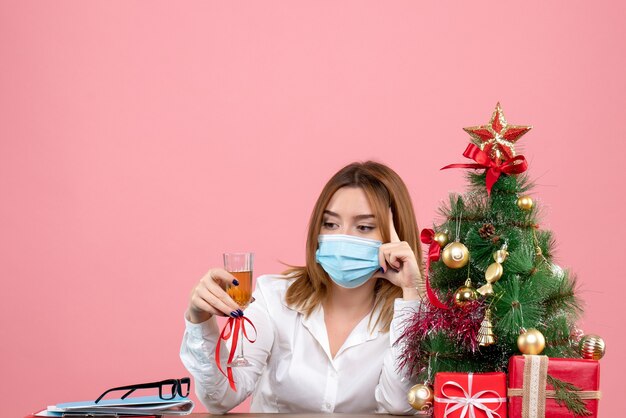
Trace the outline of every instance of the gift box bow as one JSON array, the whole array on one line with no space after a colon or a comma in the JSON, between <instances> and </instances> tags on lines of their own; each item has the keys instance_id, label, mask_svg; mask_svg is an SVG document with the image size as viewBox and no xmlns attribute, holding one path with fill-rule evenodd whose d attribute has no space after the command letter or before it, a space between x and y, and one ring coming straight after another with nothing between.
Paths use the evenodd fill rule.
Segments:
<instances>
[{"instance_id":1,"label":"gift box bow","mask_svg":"<svg viewBox=\"0 0 626 418\"><path fill-rule=\"evenodd\" d=\"M472 395L473 378L473 374L469 372L468 377L467 391L457 382L451 380L443 383L441 387L441 393L442 397L435 397L434 400L439 403L447 405L444 412L444 418L448 416L459 409L462 409L459 418L465 418L467 415L470 418L476 418L476 409L483 411L488 418L501 417L496 411L503 403L507 401L507 397L500 397L500 394L494 390L482 390ZM449 386L458 388L463 392L463 396L452 396L445 393L445 388ZM498 403L493 409L487 406L488 403ZM483 397L491 394L495 395L495 397Z\"/></svg>"}]
</instances>

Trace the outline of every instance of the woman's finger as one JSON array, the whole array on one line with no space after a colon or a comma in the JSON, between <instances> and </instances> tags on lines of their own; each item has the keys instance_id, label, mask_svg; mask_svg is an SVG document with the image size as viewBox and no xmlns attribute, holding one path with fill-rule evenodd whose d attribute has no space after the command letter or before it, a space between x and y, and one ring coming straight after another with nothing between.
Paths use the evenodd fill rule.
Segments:
<instances>
[{"instance_id":1,"label":"woman's finger","mask_svg":"<svg viewBox=\"0 0 626 418\"><path fill-rule=\"evenodd\" d=\"M383 272L386 272L388 267L390 266L396 270L400 267L395 264L391 266L391 261L389 255L393 252L395 248L396 248L403 243L387 243L382 245L379 249L379 265L383 268Z\"/></svg>"},{"instance_id":2,"label":"woman's finger","mask_svg":"<svg viewBox=\"0 0 626 418\"><path fill-rule=\"evenodd\" d=\"M229 313L234 310L240 309L239 305L235 302L221 286L214 281L208 281L204 283L208 291L214 298L230 308L226 313Z\"/></svg>"},{"instance_id":3,"label":"woman's finger","mask_svg":"<svg viewBox=\"0 0 626 418\"><path fill-rule=\"evenodd\" d=\"M202 298L209 305L216 310L220 312L220 315L230 316L240 308L226 293L226 297L231 301L225 301L219 297L214 293L207 289L199 289L198 296ZM223 292L219 286L215 286L219 289Z\"/></svg>"},{"instance_id":4,"label":"woman's finger","mask_svg":"<svg viewBox=\"0 0 626 418\"><path fill-rule=\"evenodd\" d=\"M413 255L411 249L407 250L402 248L395 248L385 252L385 258L388 264L396 270L402 269L403 264L411 259Z\"/></svg>"},{"instance_id":5,"label":"woman's finger","mask_svg":"<svg viewBox=\"0 0 626 418\"><path fill-rule=\"evenodd\" d=\"M200 281L206 282L210 281L217 282L226 286L231 285L238 285L238 283L235 276L230 273L224 269L220 268L216 268L210 270Z\"/></svg>"},{"instance_id":6,"label":"woman's finger","mask_svg":"<svg viewBox=\"0 0 626 418\"><path fill-rule=\"evenodd\" d=\"M387 270L387 264L385 258L384 249L384 245L386 244L383 244L379 249L378 255L379 261L379 265L380 265L383 272L386 272Z\"/></svg>"},{"instance_id":7,"label":"woman's finger","mask_svg":"<svg viewBox=\"0 0 626 418\"><path fill-rule=\"evenodd\" d=\"M391 242L380 245L382 246L379 249L379 265L383 268L383 272L386 272L388 264L386 258L385 253L389 253L393 248L400 248L409 245L405 242Z\"/></svg>"},{"instance_id":8,"label":"woman's finger","mask_svg":"<svg viewBox=\"0 0 626 418\"><path fill-rule=\"evenodd\" d=\"M403 262L410 258L414 257L413 252L406 242L399 242L395 243L382 244L379 254L379 261L381 265L387 264L391 266L396 270L402 267L399 261Z\"/></svg>"},{"instance_id":9,"label":"woman's finger","mask_svg":"<svg viewBox=\"0 0 626 418\"><path fill-rule=\"evenodd\" d=\"M226 314L218 310L207 302L200 294L199 292L195 292L191 299L191 306L194 310L208 313L212 315L226 316Z\"/></svg>"},{"instance_id":10,"label":"woman's finger","mask_svg":"<svg viewBox=\"0 0 626 418\"><path fill-rule=\"evenodd\" d=\"M390 238L390 242L399 242L401 241L397 233L393 220L393 214L391 208L389 208L389 220Z\"/></svg>"}]
</instances>

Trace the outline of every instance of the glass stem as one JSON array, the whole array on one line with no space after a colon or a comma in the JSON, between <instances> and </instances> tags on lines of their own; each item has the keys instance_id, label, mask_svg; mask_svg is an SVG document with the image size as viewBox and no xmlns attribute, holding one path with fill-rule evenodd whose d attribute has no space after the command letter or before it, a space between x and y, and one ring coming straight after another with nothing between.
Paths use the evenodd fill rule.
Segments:
<instances>
[{"instance_id":1,"label":"glass stem","mask_svg":"<svg viewBox=\"0 0 626 418\"><path fill-rule=\"evenodd\" d=\"M243 327L239 329L240 334L239 339L240 343L239 354L238 358L244 358L244 353L243 346L244 340Z\"/></svg>"}]
</instances>

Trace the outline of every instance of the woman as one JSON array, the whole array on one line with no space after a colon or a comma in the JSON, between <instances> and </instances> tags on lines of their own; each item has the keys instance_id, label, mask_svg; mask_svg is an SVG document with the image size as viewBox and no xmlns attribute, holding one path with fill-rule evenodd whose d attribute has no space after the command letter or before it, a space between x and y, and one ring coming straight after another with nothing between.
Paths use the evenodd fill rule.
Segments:
<instances>
[{"instance_id":1,"label":"woman","mask_svg":"<svg viewBox=\"0 0 626 418\"><path fill-rule=\"evenodd\" d=\"M228 381L215 365L214 355L220 332L214 315L237 316L239 307L222 288L232 283L236 279L222 268L211 269L192 290L186 317L186 328L181 349L181 360L195 379L196 394L211 413L226 413L252 394L251 412L328 412L409 414L413 412L406 399L406 393L412 384L397 368L398 347L393 344L401 334L403 315L417 308L423 295L423 284L418 229L409 193L399 176L384 164L369 162L349 164L333 176L322 190L311 216L307 238L305 266L292 268L281 275L267 275L258 277L253 302L244 313L255 325L258 331L257 342L245 345L245 354L254 366L233 368L237 391L230 390ZM227 349L221 346L222 364L226 363Z\"/></svg>"}]
</instances>

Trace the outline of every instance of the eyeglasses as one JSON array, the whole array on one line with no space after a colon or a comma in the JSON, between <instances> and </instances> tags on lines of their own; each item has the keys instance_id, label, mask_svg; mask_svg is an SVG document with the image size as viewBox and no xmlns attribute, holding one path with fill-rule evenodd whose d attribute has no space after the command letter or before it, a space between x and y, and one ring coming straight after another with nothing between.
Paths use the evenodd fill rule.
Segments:
<instances>
[{"instance_id":1,"label":"eyeglasses","mask_svg":"<svg viewBox=\"0 0 626 418\"><path fill-rule=\"evenodd\" d=\"M140 389L159 388L159 397L164 400L170 400L175 398L177 394L182 397L188 397L190 388L190 377L185 377L181 379L169 379L156 382L146 383L124 386L113 388L107 390L95 400L96 405L106 394L115 391L126 390L127 392L120 399L124 399L136 390Z\"/></svg>"}]
</instances>

